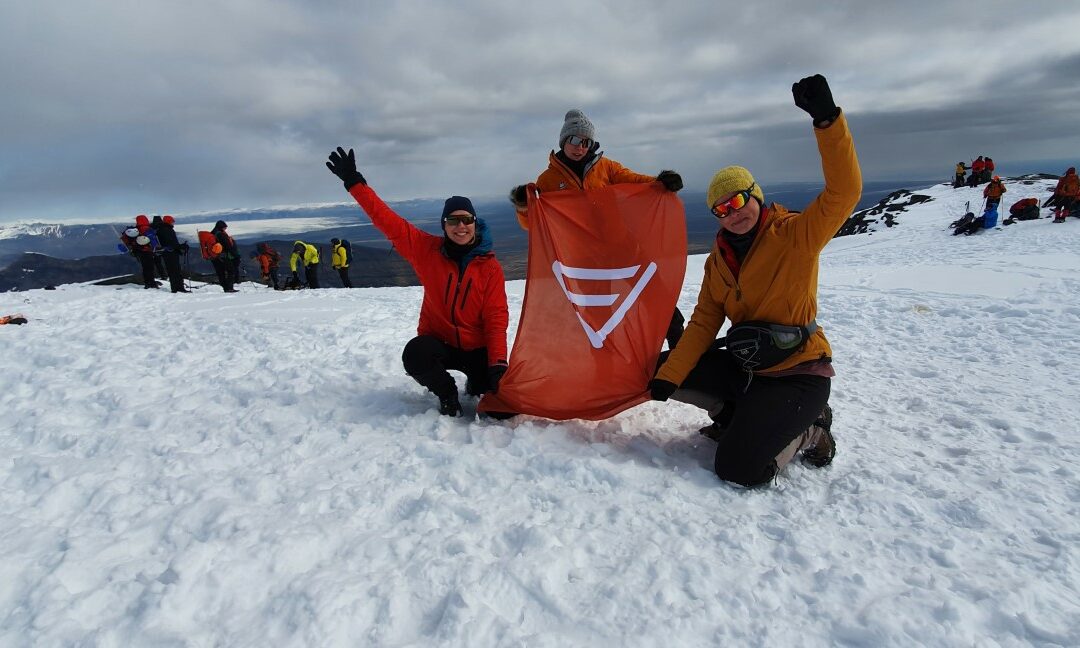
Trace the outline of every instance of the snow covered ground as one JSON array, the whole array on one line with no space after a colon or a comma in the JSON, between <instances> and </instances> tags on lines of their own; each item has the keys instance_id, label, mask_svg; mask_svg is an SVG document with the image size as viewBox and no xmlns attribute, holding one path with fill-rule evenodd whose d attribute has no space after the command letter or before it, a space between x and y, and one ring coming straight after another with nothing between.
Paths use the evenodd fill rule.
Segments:
<instances>
[{"instance_id":1,"label":"snow covered ground","mask_svg":"<svg viewBox=\"0 0 1080 648\"><path fill-rule=\"evenodd\" d=\"M0 295L0 314L23 312L31 323L0 329L0 646L389 646L954 646L1080 645L1080 253L1080 222L1028 221L969 237L953 237L947 228L977 191L939 186L922 191L935 199L898 216L898 227L832 241L822 260L819 320L833 344L837 370L832 399L839 452L831 467L817 470L793 463L768 490L746 491L721 482L710 472L714 444L695 433L706 416L688 405L647 403L604 422L446 419L400 368L400 349L414 333L420 299L418 287L277 293L247 284L234 296L209 286L186 296L139 289L80 286ZM703 257L691 257L680 306L689 313L701 282ZM1009 183L1005 204L1047 188ZM510 282L512 321L520 308L523 284Z\"/></svg>"}]
</instances>

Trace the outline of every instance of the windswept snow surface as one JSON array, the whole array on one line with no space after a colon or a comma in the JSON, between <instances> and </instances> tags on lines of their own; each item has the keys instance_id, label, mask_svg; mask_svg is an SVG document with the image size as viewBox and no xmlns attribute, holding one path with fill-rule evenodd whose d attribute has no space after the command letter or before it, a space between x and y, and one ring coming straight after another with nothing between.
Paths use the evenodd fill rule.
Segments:
<instances>
[{"instance_id":1,"label":"windswept snow surface","mask_svg":"<svg viewBox=\"0 0 1080 648\"><path fill-rule=\"evenodd\" d=\"M947 227L978 192L937 186L890 229L833 241L822 257L819 321L832 341L838 373L833 390L839 455L825 470L792 463L769 489L748 491L720 482L710 470L715 445L696 434L706 415L686 405L647 403L604 422L447 419L400 367L400 349L414 333L421 293L417 287L276 293L247 283L236 296L206 286L191 294L83 286L0 295L0 313L23 312L31 323L0 328L0 645L11 646L97 645L288 646L971 646L1080 645L1080 303L1080 220L1024 222L969 237L953 237ZM691 257L680 306L689 313L699 291L704 257ZM1005 205L1027 195L1046 196L1046 185L1009 184ZM520 310L523 284L510 282L512 320Z\"/></svg>"}]
</instances>

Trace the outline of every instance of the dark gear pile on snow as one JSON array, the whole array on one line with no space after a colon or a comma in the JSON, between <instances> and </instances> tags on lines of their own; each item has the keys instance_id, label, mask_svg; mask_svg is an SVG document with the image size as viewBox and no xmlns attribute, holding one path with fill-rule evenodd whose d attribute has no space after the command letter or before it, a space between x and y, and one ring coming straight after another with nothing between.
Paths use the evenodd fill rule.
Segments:
<instances>
[{"instance_id":1,"label":"dark gear pile on snow","mask_svg":"<svg viewBox=\"0 0 1080 648\"><path fill-rule=\"evenodd\" d=\"M985 216L975 217L974 213L968 211L964 216L950 224L949 228L954 228L953 236L962 234L968 235L982 231L985 225Z\"/></svg>"}]
</instances>

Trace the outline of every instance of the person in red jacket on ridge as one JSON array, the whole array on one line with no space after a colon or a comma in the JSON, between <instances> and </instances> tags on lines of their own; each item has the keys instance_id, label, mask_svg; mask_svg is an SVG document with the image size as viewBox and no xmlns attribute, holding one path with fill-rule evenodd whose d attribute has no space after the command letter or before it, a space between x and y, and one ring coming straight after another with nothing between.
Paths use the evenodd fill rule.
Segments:
<instances>
[{"instance_id":1,"label":"person in red jacket on ridge","mask_svg":"<svg viewBox=\"0 0 1080 648\"><path fill-rule=\"evenodd\" d=\"M462 412L456 383L447 370L452 369L466 374L466 393L477 396L487 391L496 392L508 365L506 333L509 319L503 268L493 254L490 231L467 197L452 196L445 201L441 219L442 236L422 231L397 214L384 203L357 170L353 150L345 151L339 146L329 157L327 165L398 252L414 269L424 289L417 335L405 345L402 356L405 370L411 377L438 397L440 414L459 417Z\"/></svg>"},{"instance_id":2,"label":"person in red jacket on ridge","mask_svg":"<svg viewBox=\"0 0 1080 648\"><path fill-rule=\"evenodd\" d=\"M978 156L977 159L972 162L971 169L972 173L969 179L971 186L976 186L984 181L983 178L983 174L985 170L985 162L982 156Z\"/></svg>"}]
</instances>

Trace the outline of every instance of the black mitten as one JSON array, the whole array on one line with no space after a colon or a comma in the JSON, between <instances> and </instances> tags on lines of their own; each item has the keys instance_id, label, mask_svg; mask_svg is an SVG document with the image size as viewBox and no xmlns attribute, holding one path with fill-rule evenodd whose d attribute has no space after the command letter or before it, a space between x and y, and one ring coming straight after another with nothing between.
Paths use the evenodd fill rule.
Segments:
<instances>
[{"instance_id":1,"label":"black mitten","mask_svg":"<svg viewBox=\"0 0 1080 648\"><path fill-rule=\"evenodd\" d=\"M683 182L680 175L676 172L671 170L662 170L657 176L657 180L661 182L668 191L673 192L677 192L683 188Z\"/></svg>"},{"instance_id":2,"label":"black mitten","mask_svg":"<svg viewBox=\"0 0 1080 648\"><path fill-rule=\"evenodd\" d=\"M330 153L329 160L326 165L334 175L343 181L346 190L349 190L357 184L366 184L364 177L357 171L354 152L352 148L346 153L341 147L337 147L336 151Z\"/></svg>"},{"instance_id":3,"label":"black mitten","mask_svg":"<svg viewBox=\"0 0 1080 648\"><path fill-rule=\"evenodd\" d=\"M517 207L523 209L527 208L526 185L518 185L511 190L509 196L510 201Z\"/></svg>"},{"instance_id":4,"label":"black mitten","mask_svg":"<svg viewBox=\"0 0 1080 648\"><path fill-rule=\"evenodd\" d=\"M499 363L489 366L487 371L488 383L488 391L494 394L498 392L499 384L508 367L504 361L500 361Z\"/></svg>"},{"instance_id":5,"label":"black mitten","mask_svg":"<svg viewBox=\"0 0 1080 648\"><path fill-rule=\"evenodd\" d=\"M835 104L827 80L822 75L818 74L813 76L804 78L791 86L795 105L810 114L816 126L829 120L829 122L833 121L839 116L840 110Z\"/></svg>"},{"instance_id":6,"label":"black mitten","mask_svg":"<svg viewBox=\"0 0 1080 648\"><path fill-rule=\"evenodd\" d=\"M668 381L654 378L648 384L650 395L652 400L661 401L667 401L670 397L678 388L678 386Z\"/></svg>"}]
</instances>

